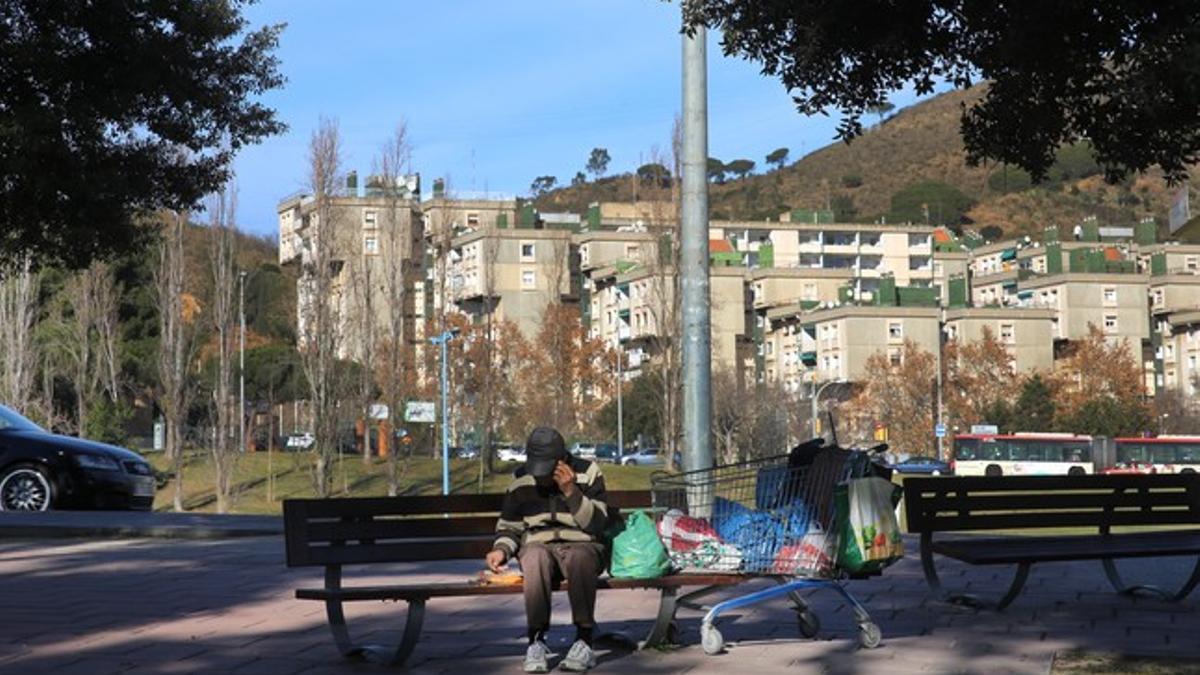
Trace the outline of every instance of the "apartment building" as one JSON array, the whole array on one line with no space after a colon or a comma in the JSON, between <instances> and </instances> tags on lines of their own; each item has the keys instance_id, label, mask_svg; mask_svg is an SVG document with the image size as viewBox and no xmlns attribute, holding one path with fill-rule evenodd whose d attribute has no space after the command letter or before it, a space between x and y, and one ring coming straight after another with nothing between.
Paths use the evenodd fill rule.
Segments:
<instances>
[{"instance_id":1,"label":"apartment building","mask_svg":"<svg viewBox=\"0 0 1200 675\"><path fill-rule=\"evenodd\" d=\"M545 309L551 302L578 300L578 258L575 254L570 230L555 229L502 229L495 227L482 227L451 240L447 264L447 296L456 309L481 322L490 312L494 319L514 322L528 340L535 338L541 327Z\"/></svg>"},{"instance_id":2,"label":"apartment building","mask_svg":"<svg viewBox=\"0 0 1200 675\"><path fill-rule=\"evenodd\" d=\"M621 265L593 269L589 277L590 286L589 335L611 345L619 344L626 353L630 364L629 376L636 376L640 369L658 356L665 343L659 337L678 340L677 330L671 326L682 320L676 294L675 269L655 266L628 267ZM713 370L724 369L739 372L739 344L745 340L746 306L746 270L734 267L715 267L710 270L712 364Z\"/></svg>"},{"instance_id":3,"label":"apartment building","mask_svg":"<svg viewBox=\"0 0 1200 675\"><path fill-rule=\"evenodd\" d=\"M766 381L779 381L790 391L800 391L803 382L862 379L868 358L877 353L884 353L893 364L901 363L905 341L909 340L924 351L937 352L939 309L932 307L848 305L805 312L796 305L769 311L767 317L772 327L763 343L764 376Z\"/></svg>"},{"instance_id":4,"label":"apartment building","mask_svg":"<svg viewBox=\"0 0 1200 675\"><path fill-rule=\"evenodd\" d=\"M1021 306L1050 309L1054 312L1052 335L1055 340L1079 340L1089 335L1089 324L1100 328L1111 342L1128 341L1136 354L1143 340L1149 339L1147 290L1148 282L1145 276L1134 274L1106 273L1069 273L1032 278L1019 282L1018 290Z\"/></svg>"},{"instance_id":5,"label":"apartment building","mask_svg":"<svg viewBox=\"0 0 1200 675\"><path fill-rule=\"evenodd\" d=\"M327 207L319 212L317 202L310 194L300 193L287 197L277 205L280 240L280 264L299 264L298 303L298 334L303 341L309 330L307 319L313 302L314 272L310 263L322 242L332 249L324 253L330 269L329 299L338 327L338 354L340 358L361 359L370 332L392 339L390 306L395 297L403 296L403 334L394 338L411 345L419 340L420 307L418 290L421 280L424 229L419 206L419 177L405 177L388 189L376 179L368 178L365 188L358 187L356 175L350 174L345 187L329 198ZM374 323L368 328L367 315L374 316ZM392 287L392 278L399 280L398 287ZM323 235L318 228L330 228Z\"/></svg>"},{"instance_id":6,"label":"apartment building","mask_svg":"<svg viewBox=\"0 0 1200 675\"><path fill-rule=\"evenodd\" d=\"M985 330L989 330L1011 356L1014 373L1024 374L1036 371L1046 371L1053 367L1054 358L1053 321L1056 313L1049 309L1034 309L1007 307L971 307L948 309L945 313L945 335L947 340L954 340L964 344L983 340Z\"/></svg>"}]
</instances>

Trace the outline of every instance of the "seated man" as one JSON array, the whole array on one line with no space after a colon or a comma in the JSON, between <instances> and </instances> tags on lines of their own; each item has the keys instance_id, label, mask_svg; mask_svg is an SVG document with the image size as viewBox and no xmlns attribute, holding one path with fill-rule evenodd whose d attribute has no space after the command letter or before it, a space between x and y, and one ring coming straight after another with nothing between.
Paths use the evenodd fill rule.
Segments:
<instances>
[{"instance_id":1,"label":"seated man","mask_svg":"<svg viewBox=\"0 0 1200 675\"><path fill-rule=\"evenodd\" d=\"M486 556L487 566L497 572L512 558L518 558L523 575L529 643L523 669L530 673L548 673L546 635L550 622L552 589L564 578L568 581L568 592L577 638L561 664L563 670L584 671L595 665L592 643L597 580L604 567L604 547L601 541L607 522L604 479L598 464L567 454L563 437L553 428L539 427L532 432L526 444L526 465L517 471L504 499L493 549Z\"/></svg>"}]
</instances>

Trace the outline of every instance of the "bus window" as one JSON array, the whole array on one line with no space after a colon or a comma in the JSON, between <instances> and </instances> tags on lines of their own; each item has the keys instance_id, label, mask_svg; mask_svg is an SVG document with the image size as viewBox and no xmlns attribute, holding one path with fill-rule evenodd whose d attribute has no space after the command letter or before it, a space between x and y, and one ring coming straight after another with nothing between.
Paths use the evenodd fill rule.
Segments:
<instances>
[{"instance_id":1,"label":"bus window","mask_svg":"<svg viewBox=\"0 0 1200 675\"><path fill-rule=\"evenodd\" d=\"M1089 444L1073 443L1067 443L1060 447L1065 456L1059 461L1067 461L1075 463L1091 462L1091 450Z\"/></svg>"},{"instance_id":2,"label":"bus window","mask_svg":"<svg viewBox=\"0 0 1200 675\"><path fill-rule=\"evenodd\" d=\"M1195 445L1189 444L1182 444L1177 446L1176 463L1187 464L1197 463L1200 459L1200 453Z\"/></svg>"},{"instance_id":3,"label":"bus window","mask_svg":"<svg viewBox=\"0 0 1200 675\"><path fill-rule=\"evenodd\" d=\"M958 460L963 460L967 461L976 459L979 452L980 439L956 439L955 444L955 458Z\"/></svg>"},{"instance_id":4,"label":"bus window","mask_svg":"<svg viewBox=\"0 0 1200 675\"><path fill-rule=\"evenodd\" d=\"M1009 459L1011 449L1003 443L994 441L989 441L983 445L981 449L980 458L995 461L1004 461Z\"/></svg>"}]
</instances>

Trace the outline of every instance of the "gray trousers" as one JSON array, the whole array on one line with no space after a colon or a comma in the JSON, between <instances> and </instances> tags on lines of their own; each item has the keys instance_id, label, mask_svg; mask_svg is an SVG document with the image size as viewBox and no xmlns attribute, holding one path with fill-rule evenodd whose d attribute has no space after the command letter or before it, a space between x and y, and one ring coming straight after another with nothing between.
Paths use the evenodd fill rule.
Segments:
<instances>
[{"instance_id":1,"label":"gray trousers","mask_svg":"<svg viewBox=\"0 0 1200 675\"><path fill-rule=\"evenodd\" d=\"M598 578L603 570L603 545L598 543L540 543L523 544L517 556L524 579L524 592L527 621L531 635L548 629L550 624L552 591L565 579L568 583L568 594L572 611L572 620L577 628L590 629L595 626L594 611Z\"/></svg>"}]
</instances>

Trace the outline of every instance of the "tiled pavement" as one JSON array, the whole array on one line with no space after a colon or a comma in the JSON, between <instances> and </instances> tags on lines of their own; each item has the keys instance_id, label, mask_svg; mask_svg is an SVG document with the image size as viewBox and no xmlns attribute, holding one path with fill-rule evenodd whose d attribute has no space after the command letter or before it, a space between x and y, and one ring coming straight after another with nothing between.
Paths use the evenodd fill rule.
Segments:
<instances>
[{"instance_id":1,"label":"tiled pavement","mask_svg":"<svg viewBox=\"0 0 1200 675\"><path fill-rule=\"evenodd\" d=\"M292 599L295 586L320 585L320 569L287 570L280 537L211 541L167 540L0 540L0 673L266 673L381 673L381 667L344 661L336 652L325 626L322 604ZM851 591L866 605L884 632L884 646L872 651L857 650L851 615L832 593L815 591L810 598L824 625L817 641L799 638L794 617L781 601L739 611L722 621L729 653L708 658L698 646L698 614L681 610L684 646L669 651L603 652L597 672L648 673L746 672L751 673L1046 673L1055 651L1074 649L1200 657L1200 619L1195 598L1177 605L1110 594L1098 562L1035 566L1025 594L1004 613L964 609L929 600L917 560L911 554L880 579L851 583ZM484 599L450 598L430 601L424 637L411 664L412 673L519 673L524 646L520 595ZM606 628L636 634L647 630L657 604L656 595L646 591L602 591L597 614ZM358 602L348 610L352 628L373 641L388 641L402 626L402 605ZM470 578L481 566L466 562L396 565L364 579L446 580ZM1007 586L1009 569L969 568L946 562L942 567L945 582L996 596ZM1189 560L1146 560L1121 564L1126 570L1143 572L1144 580L1182 581L1191 567ZM572 631L558 627L552 634L552 647L564 652ZM560 626L569 619L566 597L559 597L554 611Z\"/></svg>"}]
</instances>

